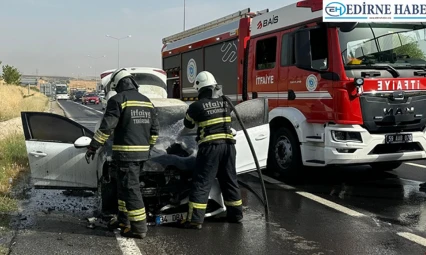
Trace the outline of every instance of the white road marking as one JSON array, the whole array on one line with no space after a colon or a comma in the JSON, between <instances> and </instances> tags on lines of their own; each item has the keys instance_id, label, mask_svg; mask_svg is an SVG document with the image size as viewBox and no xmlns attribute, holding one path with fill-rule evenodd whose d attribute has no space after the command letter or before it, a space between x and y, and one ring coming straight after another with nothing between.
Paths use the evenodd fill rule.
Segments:
<instances>
[{"instance_id":1,"label":"white road marking","mask_svg":"<svg viewBox=\"0 0 426 255\"><path fill-rule=\"evenodd\" d=\"M71 116L65 109L57 99L57 103L62 110L63 110L65 115L67 115L64 117L68 117L70 120L75 121L77 121L69 116Z\"/></svg>"},{"instance_id":2,"label":"white road marking","mask_svg":"<svg viewBox=\"0 0 426 255\"><path fill-rule=\"evenodd\" d=\"M295 190L296 188L292 186L285 184L275 179L268 176L262 175L262 176L264 180L265 181L280 187L287 190ZM249 174L255 177L258 178L259 178L258 173L252 172Z\"/></svg>"},{"instance_id":3,"label":"white road marking","mask_svg":"<svg viewBox=\"0 0 426 255\"><path fill-rule=\"evenodd\" d=\"M424 165L413 163L405 163L405 164L418 167L421 168L425 168L426 170L426 166Z\"/></svg>"},{"instance_id":4,"label":"white road marking","mask_svg":"<svg viewBox=\"0 0 426 255\"><path fill-rule=\"evenodd\" d=\"M426 247L426 238L410 233L406 232L398 232L397 234L400 236L405 238L411 241Z\"/></svg>"},{"instance_id":5,"label":"white road marking","mask_svg":"<svg viewBox=\"0 0 426 255\"><path fill-rule=\"evenodd\" d=\"M295 192L298 194L305 197L324 205L341 212L354 217L362 217L367 216L363 214L355 211L346 207L342 206L338 204L322 198L318 196L311 194L311 193L299 191L300 192Z\"/></svg>"},{"instance_id":6,"label":"white road marking","mask_svg":"<svg viewBox=\"0 0 426 255\"><path fill-rule=\"evenodd\" d=\"M82 104L72 101L74 103L78 105L86 108L101 114L103 114L103 112L92 108L87 106L83 104Z\"/></svg>"},{"instance_id":7,"label":"white road marking","mask_svg":"<svg viewBox=\"0 0 426 255\"><path fill-rule=\"evenodd\" d=\"M122 237L120 234L121 233L117 230L114 231L114 232L121 251L123 255L142 255L142 254L134 239Z\"/></svg>"},{"instance_id":8,"label":"white road marking","mask_svg":"<svg viewBox=\"0 0 426 255\"><path fill-rule=\"evenodd\" d=\"M338 204L322 198L313 194L306 192L302 191L298 191L294 193L296 193L306 198L307 198L324 205L333 209L354 217L362 217L367 216L363 214L355 211L346 207L342 206ZM293 190L296 189L295 187L288 185L273 178L263 175L263 179L268 182L275 185L279 186L285 189ZM258 178L258 175L254 173L251 173L251 175Z\"/></svg>"}]
</instances>

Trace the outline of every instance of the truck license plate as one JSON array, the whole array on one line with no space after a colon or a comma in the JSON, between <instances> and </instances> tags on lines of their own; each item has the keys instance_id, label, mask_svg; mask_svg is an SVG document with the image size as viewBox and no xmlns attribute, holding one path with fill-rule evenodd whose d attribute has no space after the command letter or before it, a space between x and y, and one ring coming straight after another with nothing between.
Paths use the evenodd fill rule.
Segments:
<instances>
[{"instance_id":1,"label":"truck license plate","mask_svg":"<svg viewBox=\"0 0 426 255\"><path fill-rule=\"evenodd\" d=\"M156 223L159 224L175 223L180 221L186 218L187 214L188 213L179 213L175 214L161 215L156 216Z\"/></svg>"},{"instance_id":2,"label":"truck license plate","mask_svg":"<svg viewBox=\"0 0 426 255\"><path fill-rule=\"evenodd\" d=\"M385 135L385 143L388 144L401 143L405 143L412 142L413 140L413 135L411 134L388 134L390 135Z\"/></svg>"}]
</instances>

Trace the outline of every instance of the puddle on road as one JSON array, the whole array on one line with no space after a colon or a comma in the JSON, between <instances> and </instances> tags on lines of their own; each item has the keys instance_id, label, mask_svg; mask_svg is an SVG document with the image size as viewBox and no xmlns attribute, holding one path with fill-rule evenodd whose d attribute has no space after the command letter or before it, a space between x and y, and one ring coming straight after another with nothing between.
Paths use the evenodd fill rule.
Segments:
<instances>
[{"instance_id":1,"label":"puddle on road","mask_svg":"<svg viewBox=\"0 0 426 255\"><path fill-rule=\"evenodd\" d=\"M20 212L16 220L11 224L20 229L24 229L29 228L35 225L38 217L48 216L49 214L58 213L67 214L80 219L84 219L93 215L97 209L98 201L98 197L93 192L81 191L74 192L53 190L44 190L32 189L27 193L30 197L29 199L21 202L20 207Z\"/></svg>"}]
</instances>

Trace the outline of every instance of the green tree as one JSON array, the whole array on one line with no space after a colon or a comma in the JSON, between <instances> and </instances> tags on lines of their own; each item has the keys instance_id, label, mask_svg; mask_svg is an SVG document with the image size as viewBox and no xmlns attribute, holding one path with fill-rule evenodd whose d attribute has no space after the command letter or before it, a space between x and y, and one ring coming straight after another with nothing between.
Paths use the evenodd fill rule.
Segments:
<instances>
[{"instance_id":1,"label":"green tree","mask_svg":"<svg viewBox=\"0 0 426 255\"><path fill-rule=\"evenodd\" d=\"M417 42L412 42L414 43L409 43L401 46L393 50L395 51L392 51L398 55L407 55L411 58L418 59L422 59L426 60L425 54L424 53Z\"/></svg>"},{"instance_id":2,"label":"green tree","mask_svg":"<svg viewBox=\"0 0 426 255\"><path fill-rule=\"evenodd\" d=\"M13 84L20 85L21 75L17 68L16 68L12 66L6 65L2 67L3 73L2 77L4 81L8 84Z\"/></svg>"}]
</instances>

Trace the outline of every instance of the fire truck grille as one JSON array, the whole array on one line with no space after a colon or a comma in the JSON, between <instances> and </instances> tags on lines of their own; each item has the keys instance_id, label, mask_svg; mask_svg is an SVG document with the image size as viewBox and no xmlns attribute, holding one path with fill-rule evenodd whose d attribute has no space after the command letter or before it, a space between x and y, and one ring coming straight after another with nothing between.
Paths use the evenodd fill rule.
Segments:
<instances>
[{"instance_id":1,"label":"fire truck grille","mask_svg":"<svg viewBox=\"0 0 426 255\"><path fill-rule=\"evenodd\" d=\"M426 94L403 93L405 92L393 92L370 94L365 94L360 97L360 101L364 126L370 133L384 133L395 132L420 131L424 129L426 122Z\"/></svg>"}]
</instances>

